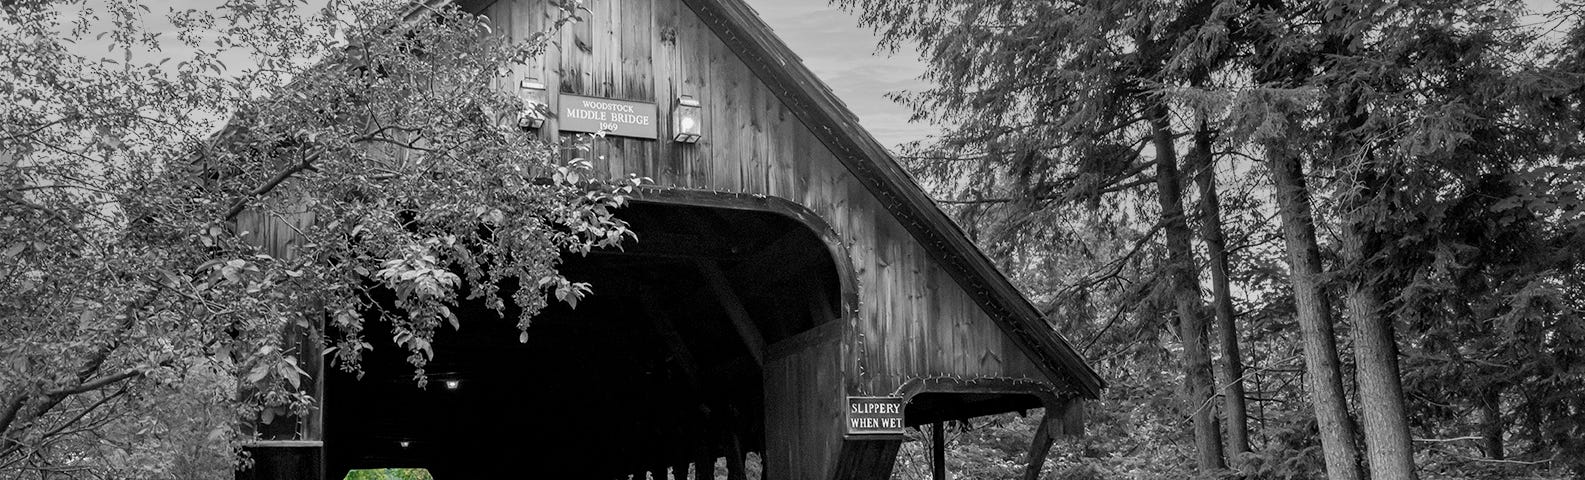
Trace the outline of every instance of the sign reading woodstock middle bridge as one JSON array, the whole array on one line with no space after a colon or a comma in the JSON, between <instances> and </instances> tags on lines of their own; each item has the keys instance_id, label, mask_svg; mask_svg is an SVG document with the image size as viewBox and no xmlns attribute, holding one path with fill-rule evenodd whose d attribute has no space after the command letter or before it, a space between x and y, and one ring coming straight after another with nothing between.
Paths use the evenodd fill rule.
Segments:
<instances>
[{"instance_id":1,"label":"sign reading woodstock middle bridge","mask_svg":"<svg viewBox=\"0 0 1585 480\"><path fill-rule=\"evenodd\" d=\"M608 135L646 139L658 139L658 133L656 104L564 94L560 95L559 127L560 131L596 133L604 130Z\"/></svg>"}]
</instances>

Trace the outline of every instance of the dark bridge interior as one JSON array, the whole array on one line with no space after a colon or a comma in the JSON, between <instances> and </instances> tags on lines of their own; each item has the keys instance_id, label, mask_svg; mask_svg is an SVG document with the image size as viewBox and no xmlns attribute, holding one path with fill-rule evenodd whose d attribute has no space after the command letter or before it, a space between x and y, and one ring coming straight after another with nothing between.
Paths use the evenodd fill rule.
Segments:
<instances>
[{"instance_id":1,"label":"dark bridge interior","mask_svg":"<svg viewBox=\"0 0 1585 480\"><path fill-rule=\"evenodd\" d=\"M461 305L462 328L438 332L428 388L417 390L406 354L386 342L367 354L361 381L330 366L325 397L326 478L341 479L349 468L425 467L439 480L498 478L612 479L715 462L724 457L731 463L765 447L761 367L766 346L838 317L839 277L827 247L811 228L789 216L763 211L639 202L623 211L641 240L624 249L567 259L562 271L573 280L592 282L594 292L574 309L555 302L534 321L526 343L519 343L514 310L501 320L477 301ZM388 338L383 326L369 322L368 339Z\"/></svg>"}]
</instances>

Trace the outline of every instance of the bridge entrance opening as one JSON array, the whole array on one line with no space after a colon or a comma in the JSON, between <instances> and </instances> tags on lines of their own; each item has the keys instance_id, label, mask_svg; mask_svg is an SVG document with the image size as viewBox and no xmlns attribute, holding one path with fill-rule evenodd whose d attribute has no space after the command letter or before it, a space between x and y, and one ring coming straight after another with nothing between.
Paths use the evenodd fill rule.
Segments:
<instances>
[{"instance_id":1,"label":"bridge entrance opening","mask_svg":"<svg viewBox=\"0 0 1585 480\"><path fill-rule=\"evenodd\" d=\"M703 468L711 473L723 458L727 468L742 469L745 454L765 451L765 367L767 347L838 318L844 282L825 235L797 216L772 209L638 201L620 214L640 237L623 248L566 258L561 271L572 280L591 282L594 292L573 308L555 301L534 319L521 343L512 306L501 319L478 300L459 303L460 331L445 327L436 335L427 388L417 389L406 352L383 341L365 355L362 379L328 366L324 400L325 478L342 479L350 469L398 467L425 468L438 480L501 478L609 479ZM364 334L375 341L390 337L387 326L370 321ZM503 285L503 295L511 295L513 286Z\"/></svg>"}]
</instances>

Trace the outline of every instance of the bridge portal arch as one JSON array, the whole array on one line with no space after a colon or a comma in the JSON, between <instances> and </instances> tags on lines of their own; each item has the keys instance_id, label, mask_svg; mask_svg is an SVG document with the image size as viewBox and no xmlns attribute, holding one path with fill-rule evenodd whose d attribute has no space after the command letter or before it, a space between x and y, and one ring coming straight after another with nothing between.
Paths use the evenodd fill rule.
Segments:
<instances>
[{"instance_id":1,"label":"bridge portal arch","mask_svg":"<svg viewBox=\"0 0 1585 480\"><path fill-rule=\"evenodd\" d=\"M784 392L785 359L822 338L834 339L856 296L852 269L835 233L816 216L795 203L773 197L653 189L619 213L640 237L622 248L565 258L561 271L572 280L591 282L594 292L574 309L558 303L541 312L528 331L528 341L519 343L514 311L499 319L480 302L463 302L458 309L462 328L437 332L427 389L416 389L406 352L387 346L366 354L364 377L328 371L323 406L326 478L338 479L354 468L427 467L438 478L624 478L649 472L684 471L725 461L736 470L747 452L765 453L784 426L774 412ZM831 403L841 395L839 378L832 378ZM382 326L371 322L366 335L378 339ZM823 352L836 367L836 352Z\"/></svg>"}]
</instances>

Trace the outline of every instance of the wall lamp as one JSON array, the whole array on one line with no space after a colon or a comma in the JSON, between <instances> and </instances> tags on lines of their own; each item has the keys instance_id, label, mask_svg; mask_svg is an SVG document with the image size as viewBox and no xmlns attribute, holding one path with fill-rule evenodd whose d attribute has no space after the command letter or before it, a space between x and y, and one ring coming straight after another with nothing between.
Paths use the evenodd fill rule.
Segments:
<instances>
[{"instance_id":1,"label":"wall lamp","mask_svg":"<svg viewBox=\"0 0 1585 480\"><path fill-rule=\"evenodd\" d=\"M522 100L527 103L527 107L518 120L519 127L526 129L538 129L544 126L545 120L545 111L548 107L549 96L545 85L537 79L529 78L521 81L520 86Z\"/></svg>"},{"instance_id":2,"label":"wall lamp","mask_svg":"<svg viewBox=\"0 0 1585 480\"><path fill-rule=\"evenodd\" d=\"M689 95L682 95L676 101L671 113L672 127L674 134L674 140L681 143L696 143L701 137L702 111L700 102Z\"/></svg>"}]
</instances>

